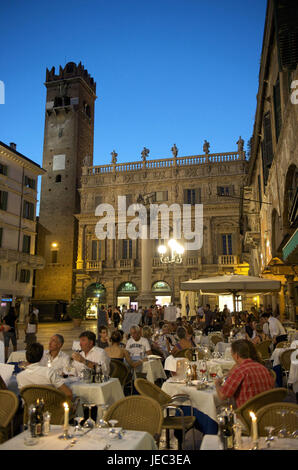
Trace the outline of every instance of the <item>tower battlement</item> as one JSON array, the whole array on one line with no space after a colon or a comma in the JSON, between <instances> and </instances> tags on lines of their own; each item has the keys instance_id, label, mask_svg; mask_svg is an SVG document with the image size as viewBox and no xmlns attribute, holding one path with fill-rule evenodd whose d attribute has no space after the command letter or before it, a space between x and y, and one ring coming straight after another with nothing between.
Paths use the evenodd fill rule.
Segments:
<instances>
[{"instance_id":1,"label":"tower battlement","mask_svg":"<svg viewBox=\"0 0 298 470\"><path fill-rule=\"evenodd\" d=\"M77 77L83 78L84 80L95 93L96 91L96 83L84 67L81 62L77 65L73 62L68 62L64 68L59 65L59 73L57 76L55 73L55 69L54 65L51 70L46 69L46 82L49 82L61 80Z\"/></svg>"}]
</instances>

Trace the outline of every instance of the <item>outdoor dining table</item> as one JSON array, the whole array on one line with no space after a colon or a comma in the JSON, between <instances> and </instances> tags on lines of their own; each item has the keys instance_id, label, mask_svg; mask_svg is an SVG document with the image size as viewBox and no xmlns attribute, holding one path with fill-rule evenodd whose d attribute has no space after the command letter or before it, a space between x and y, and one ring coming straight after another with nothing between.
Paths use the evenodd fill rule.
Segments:
<instances>
[{"instance_id":1,"label":"outdoor dining table","mask_svg":"<svg viewBox=\"0 0 298 470\"><path fill-rule=\"evenodd\" d=\"M290 348L275 348L271 356L272 365L273 369L275 372L277 377L276 382L277 380L277 385L281 387L283 386L282 379L282 368L280 362L280 357L283 352L288 350L291 349L296 348L296 341L292 343ZM291 357L291 363L289 372L288 383L292 384L298 381L298 365L295 360L293 354L293 360Z\"/></svg>"},{"instance_id":2,"label":"outdoor dining table","mask_svg":"<svg viewBox=\"0 0 298 470\"><path fill-rule=\"evenodd\" d=\"M24 361L26 361L26 351L24 350L16 350L18 351L13 351L9 356L7 362L10 363L14 363Z\"/></svg>"},{"instance_id":3,"label":"outdoor dining table","mask_svg":"<svg viewBox=\"0 0 298 470\"><path fill-rule=\"evenodd\" d=\"M166 379L167 377L166 375L160 359L156 357L143 362L140 373L141 372L146 374L146 379L151 382L154 383L156 380L161 379Z\"/></svg>"},{"instance_id":4,"label":"outdoor dining table","mask_svg":"<svg viewBox=\"0 0 298 470\"><path fill-rule=\"evenodd\" d=\"M216 367L218 375L222 376L225 372L231 369L235 364L234 360L232 358L231 360L223 358L213 358L206 361L207 367L207 371L212 366ZM177 370L177 364L182 358L177 357L173 357L171 354L165 361L164 369L175 373ZM197 365L197 369L199 370L200 360L198 361L188 361L190 365Z\"/></svg>"},{"instance_id":5,"label":"outdoor dining table","mask_svg":"<svg viewBox=\"0 0 298 470\"><path fill-rule=\"evenodd\" d=\"M49 435L38 438L36 444L32 446L25 445L24 441L25 435L25 431L19 434L0 445L0 451L5 450L78 450L104 450L108 443L110 451L117 450L158 450L153 438L150 433L139 431L127 431L123 434L122 439L117 438L112 438L108 428L104 429L98 428L93 429L87 433L75 439L74 444L71 440L59 439L59 437L63 432L63 426L52 425ZM69 426L69 432L72 433L73 428Z\"/></svg>"},{"instance_id":6,"label":"outdoor dining table","mask_svg":"<svg viewBox=\"0 0 298 470\"><path fill-rule=\"evenodd\" d=\"M274 441L271 442L269 450L298 450L298 443L297 439L285 438L279 438L275 437ZM205 435L202 440L200 450L206 450L204 451L215 450L223 450L223 446L219 436L217 435ZM240 450L250 450L252 447L252 442L251 437L242 436L242 444ZM268 450L267 444L264 437L258 438L259 450Z\"/></svg>"},{"instance_id":7,"label":"outdoor dining table","mask_svg":"<svg viewBox=\"0 0 298 470\"><path fill-rule=\"evenodd\" d=\"M65 381L65 383L72 391L75 396L80 398L80 404L77 411L77 415L81 415L82 411L81 407L83 403L89 404L100 405L111 405L120 399L124 398L124 394L120 382L118 378L110 378L108 381L100 383L87 383L81 380L77 377L68 377Z\"/></svg>"},{"instance_id":8,"label":"outdoor dining table","mask_svg":"<svg viewBox=\"0 0 298 470\"><path fill-rule=\"evenodd\" d=\"M196 386L190 385L191 386L186 385L185 381L177 379L173 377L164 382L161 389L166 393L171 396L178 394L186 394L190 397L196 421L195 427L204 434L217 434L218 430L217 415L216 407L222 404L217 396L213 382L206 390L197 390ZM182 406L185 415L190 415L190 407L188 403Z\"/></svg>"}]
</instances>

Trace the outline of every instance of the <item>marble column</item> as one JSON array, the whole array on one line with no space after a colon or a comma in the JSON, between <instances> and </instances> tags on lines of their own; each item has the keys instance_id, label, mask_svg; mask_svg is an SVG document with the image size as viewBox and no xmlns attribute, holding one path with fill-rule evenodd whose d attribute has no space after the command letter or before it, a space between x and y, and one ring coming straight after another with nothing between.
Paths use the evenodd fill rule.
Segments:
<instances>
[{"instance_id":1,"label":"marble column","mask_svg":"<svg viewBox=\"0 0 298 470\"><path fill-rule=\"evenodd\" d=\"M295 322L296 312L295 300L294 283L294 275L288 275L286 276L287 284L287 295L289 311L289 319L294 322Z\"/></svg>"},{"instance_id":2,"label":"marble column","mask_svg":"<svg viewBox=\"0 0 298 470\"><path fill-rule=\"evenodd\" d=\"M138 297L138 303L143 307L153 305L155 305L155 297L152 293L152 281L151 283L152 275L152 252L153 250L152 241L149 237L149 227L145 225L141 225L141 232L142 236L141 241L141 291Z\"/></svg>"},{"instance_id":3,"label":"marble column","mask_svg":"<svg viewBox=\"0 0 298 470\"><path fill-rule=\"evenodd\" d=\"M25 322L25 318L28 313L29 313L29 301L28 297L23 297L20 304L19 316L19 320L18 318L19 323L23 323Z\"/></svg>"}]
</instances>

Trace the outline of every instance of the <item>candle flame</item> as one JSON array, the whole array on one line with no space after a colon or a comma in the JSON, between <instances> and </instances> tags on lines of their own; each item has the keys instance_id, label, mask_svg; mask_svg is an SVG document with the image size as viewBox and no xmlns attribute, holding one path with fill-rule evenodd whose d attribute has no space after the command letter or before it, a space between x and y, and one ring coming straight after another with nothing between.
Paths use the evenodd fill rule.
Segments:
<instances>
[{"instance_id":1,"label":"candle flame","mask_svg":"<svg viewBox=\"0 0 298 470\"><path fill-rule=\"evenodd\" d=\"M250 411L249 413L252 420L255 421L256 421L256 416L254 412Z\"/></svg>"},{"instance_id":2,"label":"candle flame","mask_svg":"<svg viewBox=\"0 0 298 470\"><path fill-rule=\"evenodd\" d=\"M64 409L67 410L69 409L68 403L64 402L66 403L63 403Z\"/></svg>"}]
</instances>

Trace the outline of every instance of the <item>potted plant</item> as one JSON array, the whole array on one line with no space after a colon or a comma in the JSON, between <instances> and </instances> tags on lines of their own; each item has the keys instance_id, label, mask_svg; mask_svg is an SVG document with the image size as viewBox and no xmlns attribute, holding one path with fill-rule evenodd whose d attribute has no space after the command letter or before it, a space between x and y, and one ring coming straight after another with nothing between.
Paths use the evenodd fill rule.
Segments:
<instances>
[{"instance_id":1,"label":"potted plant","mask_svg":"<svg viewBox=\"0 0 298 470\"><path fill-rule=\"evenodd\" d=\"M88 307L88 304L86 296L82 296L74 298L68 306L68 314L71 318L73 322L74 326L80 326L83 319L85 319L86 311Z\"/></svg>"}]
</instances>

